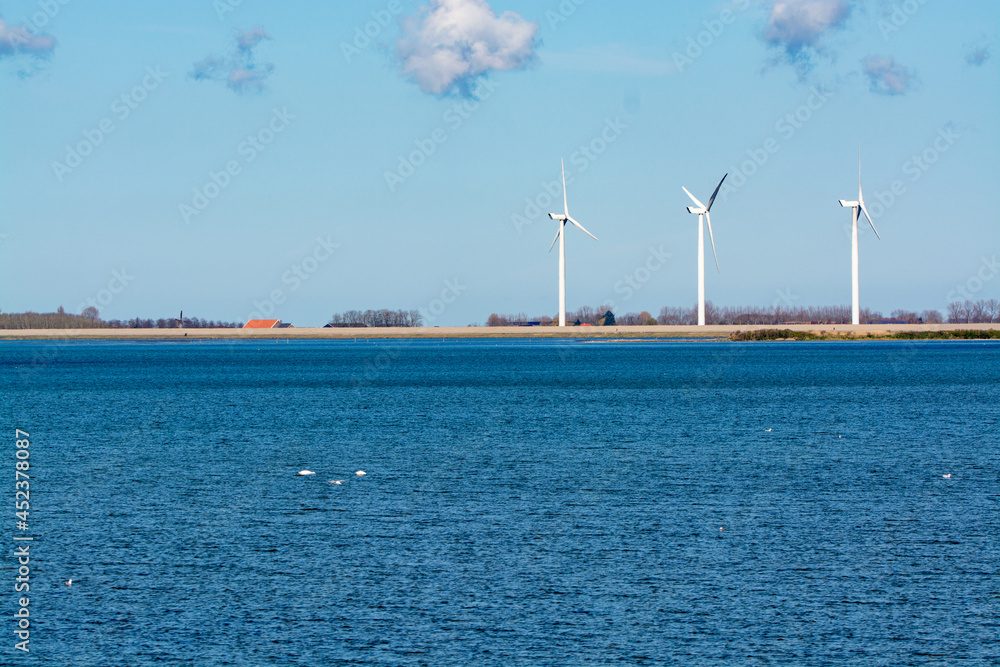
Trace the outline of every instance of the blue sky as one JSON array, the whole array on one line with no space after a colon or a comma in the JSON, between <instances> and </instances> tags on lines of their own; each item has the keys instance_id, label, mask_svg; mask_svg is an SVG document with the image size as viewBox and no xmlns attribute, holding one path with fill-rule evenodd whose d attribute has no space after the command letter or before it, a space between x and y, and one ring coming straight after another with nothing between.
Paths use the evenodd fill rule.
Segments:
<instances>
[{"instance_id":1,"label":"blue sky","mask_svg":"<svg viewBox=\"0 0 1000 667\"><path fill-rule=\"evenodd\" d=\"M333 312L366 308L423 309L427 325L482 324L491 312L557 313L557 254L547 252L557 227L545 214L559 209L559 160L566 158L570 212L601 241L567 230L567 308L612 303L617 314L695 304L697 224L681 185L706 198L725 172L731 173L712 213L721 273L708 257L707 298L719 305L847 305L850 301L850 214L836 200L856 198L858 141L862 147L864 195L883 239L861 233L862 307L944 310L959 286L974 299L1000 297L1000 136L1000 78L998 72L1000 6L993 0L925 1L794 0L681 3L584 0L385 0L345 3L208 0L161 3L0 0L0 310L70 311L95 302L105 319L186 315L240 321L259 312L304 326L324 324Z\"/></svg>"}]
</instances>

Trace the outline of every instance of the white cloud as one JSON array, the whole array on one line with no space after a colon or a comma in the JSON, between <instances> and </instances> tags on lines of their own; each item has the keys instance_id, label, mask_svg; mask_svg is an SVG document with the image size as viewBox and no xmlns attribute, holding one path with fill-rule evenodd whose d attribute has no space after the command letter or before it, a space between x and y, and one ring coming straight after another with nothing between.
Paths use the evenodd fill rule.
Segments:
<instances>
[{"instance_id":1,"label":"white cloud","mask_svg":"<svg viewBox=\"0 0 1000 667\"><path fill-rule=\"evenodd\" d=\"M240 51L245 52L249 52L265 39L271 39L271 37L264 31L262 27L258 26L248 31L240 31L237 36L237 46Z\"/></svg>"},{"instance_id":2,"label":"white cloud","mask_svg":"<svg viewBox=\"0 0 1000 667\"><path fill-rule=\"evenodd\" d=\"M397 53L404 75L414 80L424 92L441 95L456 90L467 95L475 78L490 72L523 68L535 59L536 36L540 25L525 20L514 12L506 11L498 17L485 0L431 0L429 7L424 7L415 15L402 20L403 36L397 41Z\"/></svg>"},{"instance_id":3,"label":"white cloud","mask_svg":"<svg viewBox=\"0 0 1000 667\"><path fill-rule=\"evenodd\" d=\"M885 95L902 95L910 91L915 83L915 79L912 71L898 64L893 57L869 56L863 61L864 73L868 78L872 92Z\"/></svg>"},{"instance_id":4,"label":"white cloud","mask_svg":"<svg viewBox=\"0 0 1000 667\"><path fill-rule=\"evenodd\" d=\"M237 93L254 92L262 92L266 87L266 80L274 70L274 65L270 63L256 64L253 51L261 41L272 38L260 27L256 27L248 31L239 31L236 37L236 50L230 57L209 56L194 64L188 76L196 80L224 81L229 88Z\"/></svg>"},{"instance_id":5,"label":"white cloud","mask_svg":"<svg viewBox=\"0 0 1000 667\"><path fill-rule=\"evenodd\" d=\"M8 24L0 17L0 58L10 55L29 55L37 57L42 57L52 54L56 45L56 41L53 37L46 35L35 35L25 26L13 26Z\"/></svg>"},{"instance_id":6,"label":"white cloud","mask_svg":"<svg viewBox=\"0 0 1000 667\"><path fill-rule=\"evenodd\" d=\"M266 87L266 78L273 72L274 66L268 63L261 67L250 69L242 67L236 67L229 72L226 81L229 88L237 92L262 92Z\"/></svg>"},{"instance_id":7,"label":"white cloud","mask_svg":"<svg viewBox=\"0 0 1000 667\"><path fill-rule=\"evenodd\" d=\"M763 34L763 39L770 45L783 51L785 56L792 61L799 61L803 56L803 51L810 49L817 51L821 48L820 42L824 35L830 31L843 27L852 9L846 0L774 0L770 12L768 22Z\"/></svg>"}]
</instances>

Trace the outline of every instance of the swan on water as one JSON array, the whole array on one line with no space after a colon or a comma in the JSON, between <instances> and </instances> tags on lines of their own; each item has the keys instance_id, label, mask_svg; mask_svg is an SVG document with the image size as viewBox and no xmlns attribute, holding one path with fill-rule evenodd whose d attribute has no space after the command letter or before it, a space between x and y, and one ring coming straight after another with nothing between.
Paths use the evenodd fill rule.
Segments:
<instances>
[{"instance_id":1,"label":"swan on water","mask_svg":"<svg viewBox=\"0 0 1000 667\"><path fill-rule=\"evenodd\" d=\"M316 473L312 471L308 470L302 470L297 473L298 476L306 476L315 475Z\"/></svg>"},{"instance_id":2,"label":"swan on water","mask_svg":"<svg viewBox=\"0 0 1000 667\"><path fill-rule=\"evenodd\" d=\"M355 474L360 477L360 476L364 476L367 474L366 472L362 470L358 470Z\"/></svg>"}]
</instances>

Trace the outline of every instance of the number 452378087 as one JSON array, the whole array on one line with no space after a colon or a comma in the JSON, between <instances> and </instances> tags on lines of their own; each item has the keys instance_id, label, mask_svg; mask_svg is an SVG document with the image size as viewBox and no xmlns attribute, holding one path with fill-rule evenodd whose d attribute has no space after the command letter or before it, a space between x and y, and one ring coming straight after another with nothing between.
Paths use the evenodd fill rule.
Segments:
<instances>
[{"instance_id":1,"label":"number 452378087","mask_svg":"<svg viewBox=\"0 0 1000 667\"><path fill-rule=\"evenodd\" d=\"M28 459L30 455L29 450L29 433L16 428L16 474L15 515L20 522L26 523L28 519L30 506L29 502L30 498L29 476L26 471L30 468Z\"/></svg>"}]
</instances>

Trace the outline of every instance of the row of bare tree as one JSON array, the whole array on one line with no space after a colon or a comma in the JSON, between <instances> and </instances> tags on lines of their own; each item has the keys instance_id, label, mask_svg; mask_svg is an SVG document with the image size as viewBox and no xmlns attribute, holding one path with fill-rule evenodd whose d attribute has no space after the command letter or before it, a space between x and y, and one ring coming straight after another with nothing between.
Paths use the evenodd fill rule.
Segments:
<instances>
[{"instance_id":1,"label":"row of bare tree","mask_svg":"<svg viewBox=\"0 0 1000 667\"><path fill-rule=\"evenodd\" d=\"M851 310L849 306L800 307L794 308L778 306L764 307L716 307L710 302L706 302L706 324L729 325L776 325L792 323L831 324L849 324L851 320ZM860 322L865 323L899 322L908 323L942 323L941 313L935 310L926 310L919 314L901 310L896 310L887 318L879 311L863 308L860 312ZM697 307L688 308L666 307L661 309L657 322L663 325L690 325L697 324Z\"/></svg>"},{"instance_id":2,"label":"row of bare tree","mask_svg":"<svg viewBox=\"0 0 1000 667\"><path fill-rule=\"evenodd\" d=\"M763 307L717 307L706 301L706 323L712 325L776 325L794 323L827 324L850 324L852 311L849 306L799 307L795 308L779 306ZM613 318L616 325L697 325L697 306L687 307L663 307L655 319L649 312L629 313ZM969 301L949 303L947 322L952 323L983 323L1000 322L1000 302L994 300L973 302ZM869 309L861 309L860 322L873 324L889 322L934 324L945 322L941 312L934 310L925 310L919 313L900 309L894 310L887 318L882 312ZM487 320L487 326L507 326L538 323L542 326L551 325L556 318L545 316L530 318L523 312L515 314L491 314ZM587 324L598 326L605 323L609 305L595 307L584 307L566 314L567 324Z\"/></svg>"},{"instance_id":3,"label":"row of bare tree","mask_svg":"<svg viewBox=\"0 0 1000 667\"><path fill-rule=\"evenodd\" d=\"M422 322L422 317L418 310L405 311L401 310L392 311L386 309L361 311L353 310L338 314L334 314L328 324L332 327L420 327Z\"/></svg>"},{"instance_id":4,"label":"row of bare tree","mask_svg":"<svg viewBox=\"0 0 1000 667\"><path fill-rule=\"evenodd\" d=\"M974 301L968 300L961 302L956 301L948 304L948 323L1000 323L1000 302L996 299Z\"/></svg>"},{"instance_id":5,"label":"row of bare tree","mask_svg":"<svg viewBox=\"0 0 1000 667\"><path fill-rule=\"evenodd\" d=\"M558 321L558 317L542 316L529 318L524 312L515 314L501 314L493 313L487 318L486 326L490 327L505 326L514 326L530 324L537 324L541 326L548 326ZM610 305L603 305L596 308L588 307L583 307L573 312L568 312L566 316L567 323L578 325L587 324L595 326L601 326L605 324L607 314L613 310ZM639 313L630 313L614 318L614 323L620 325L655 325L658 321L649 313L645 311Z\"/></svg>"},{"instance_id":6,"label":"row of bare tree","mask_svg":"<svg viewBox=\"0 0 1000 667\"><path fill-rule=\"evenodd\" d=\"M178 318L169 318L149 319L135 318L131 320L111 320L102 322L102 327L115 329L124 328L157 328L161 329L184 328L242 328L242 323L207 320L200 318L189 318L185 317L182 324Z\"/></svg>"},{"instance_id":7,"label":"row of bare tree","mask_svg":"<svg viewBox=\"0 0 1000 667\"><path fill-rule=\"evenodd\" d=\"M131 320L102 320L94 307L87 308L82 315L67 314L61 306L56 313L38 313L32 312L0 314L0 329L81 329L104 328L118 329L129 328L177 328L182 325L178 318L169 318L151 319L135 318ZM183 318L183 328L238 328L243 325L238 323L208 320L197 318Z\"/></svg>"},{"instance_id":8,"label":"row of bare tree","mask_svg":"<svg viewBox=\"0 0 1000 667\"><path fill-rule=\"evenodd\" d=\"M38 313L30 311L22 313L0 313L0 329L71 329L100 328L104 326L100 320L79 315L66 314L60 307L60 312L52 313Z\"/></svg>"}]
</instances>

